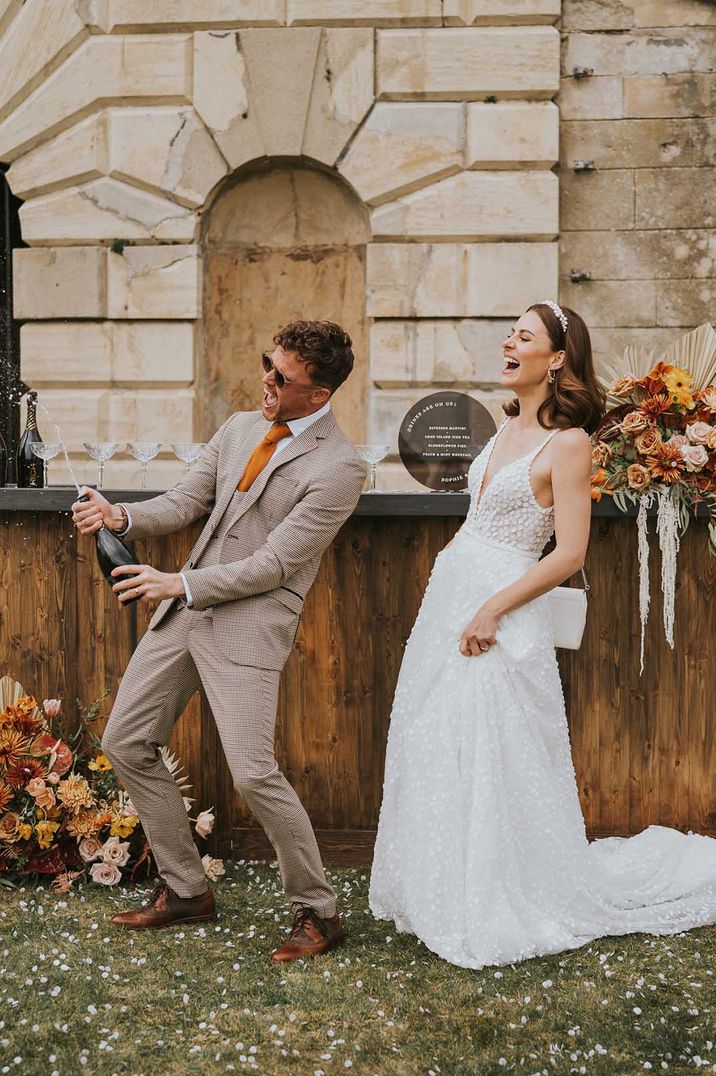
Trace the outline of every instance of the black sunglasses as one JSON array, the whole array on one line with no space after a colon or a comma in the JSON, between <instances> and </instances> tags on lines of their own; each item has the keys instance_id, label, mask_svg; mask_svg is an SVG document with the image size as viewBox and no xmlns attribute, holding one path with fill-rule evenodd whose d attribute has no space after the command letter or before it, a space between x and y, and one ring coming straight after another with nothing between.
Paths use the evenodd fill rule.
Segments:
<instances>
[{"instance_id":1,"label":"black sunglasses","mask_svg":"<svg viewBox=\"0 0 716 1076\"><path fill-rule=\"evenodd\" d=\"M283 389L287 385L292 385L299 388L306 388L314 390L320 387L314 384L304 384L290 380L275 366L271 357L268 353L264 352L260 355L263 368L266 373L273 372L276 385L279 389Z\"/></svg>"}]
</instances>

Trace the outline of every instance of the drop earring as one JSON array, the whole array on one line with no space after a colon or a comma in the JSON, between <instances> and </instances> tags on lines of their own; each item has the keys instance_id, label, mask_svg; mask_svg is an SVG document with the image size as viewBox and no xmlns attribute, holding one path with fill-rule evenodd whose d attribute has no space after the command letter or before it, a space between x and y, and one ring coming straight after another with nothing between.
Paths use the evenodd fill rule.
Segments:
<instances>
[{"instance_id":1,"label":"drop earring","mask_svg":"<svg viewBox=\"0 0 716 1076\"><path fill-rule=\"evenodd\" d=\"M553 384L555 380L555 374L553 370L549 369L547 373L547 379L550 384Z\"/></svg>"}]
</instances>

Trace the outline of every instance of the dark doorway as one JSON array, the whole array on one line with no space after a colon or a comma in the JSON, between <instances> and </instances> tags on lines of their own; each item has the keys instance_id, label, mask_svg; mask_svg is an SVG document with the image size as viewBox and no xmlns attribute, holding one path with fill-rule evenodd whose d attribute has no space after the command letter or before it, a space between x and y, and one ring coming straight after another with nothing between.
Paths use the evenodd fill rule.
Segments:
<instances>
[{"instance_id":1,"label":"dark doorway","mask_svg":"<svg viewBox=\"0 0 716 1076\"><path fill-rule=\"evenodd\" d=\"M19 435L19 399L25 388L20 377L19 323L13 316L12 257L14 249L25 245L21 239L19 209L22 203L11 192L5 176L6 166L0 164L0 431L8 451L7 483L15 483L15 457Z\"/></svg>"}]
</instances>

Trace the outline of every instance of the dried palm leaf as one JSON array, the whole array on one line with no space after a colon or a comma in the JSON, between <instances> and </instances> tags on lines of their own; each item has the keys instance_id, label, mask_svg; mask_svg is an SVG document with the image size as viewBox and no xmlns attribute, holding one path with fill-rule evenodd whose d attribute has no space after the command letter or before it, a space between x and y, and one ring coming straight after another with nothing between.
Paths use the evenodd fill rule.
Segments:
<instances>
[{"instance_id":1,"label":"dried palm leaf","mask_svg":"<svg viewBox=\"0 0 716 1076\"><path fill-rule=\"evenodd\" d=\"M630 345L625 348L621 357L614 357L603 362L598 373L599 379L607 391L615 380L630 373L638 379L646 375L660 359L683 368L692 373L694 380L693 389L703 388L716 381L716 333L710 324L705 323L696 329L683 335L668 345L662 354L656 355L654 351L641 345ZM609 403L624 402L608 394Z\"/></svg>"},{"instance_id":2,"label":"dried palm leaf","mask_svg":"<svg viewBox=\"0 0 716 1076\"><path fill-rule=\"evenodd\" d=\"M25 695L25 691L21 684L8 676L3 676L0 680L0 713L7 707L16 703L18 699ZM42 717L39 709L36 705L32 712L32 717Z\"/></svg>"},{"instance_id":3,"label":"dried palm leaf","mask_svg":"<svg viewBox=\"0 0 716 1076\"><path fill-rule=\"evenodd\" d=\"M640 345L628 345L620 357L616 356L602 362L598 374L598 378L607 392L608 404L615 405L622 404L623 400L609 393L610 386L617 380L629 374L639 380L651 370L658 360L653 350Z\"/></svg>"},{"instance_id":4,"label":"dried palm leaf","mask_svg":"<svg viewBox=\"0 0 716 1076\"><path fill-rule=\"evenodd\" d=\"M184 768L182 761L175 756L166 745L160 748L161 756L169 772L174 779L184 799L185 804L188 812L195 800L187 794L193 787Z\"/></svg>"},{"instance_id":5,"label":"dried palm leaf","mask_svg":"<svg viewBox=\"0 0 716 1076\"><path fill-rule=\"evenodd\" d=\"M669 346L665 354L665 360L687 370L692 373L694 380L693 386L696 391L716 382L716 333L710 324L704 323L694 330L682 336Z\"/></svg>"},{"instance_id":6,"label":"dried palm leaf","mask_svg":"<svg viewBox=\"0 0 716 1076\"><path fill-rule=\"evenodd\" d=\"M8 676L3 676L0 680L0 711L13 704L21 697L25 694L23 687L16 681Z\"/></svg>"}]
</instances>

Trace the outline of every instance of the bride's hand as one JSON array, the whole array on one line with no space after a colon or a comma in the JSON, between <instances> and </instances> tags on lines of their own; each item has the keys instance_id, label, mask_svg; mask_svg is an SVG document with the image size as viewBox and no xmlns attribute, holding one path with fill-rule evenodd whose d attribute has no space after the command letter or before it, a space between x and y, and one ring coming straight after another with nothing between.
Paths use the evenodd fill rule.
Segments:
<instances>
[{"instance_id":1,"label":"bride's hand","mask_svg":"<svg viewBox=\"0 0 716 1076\"><path fill-rule=\"evenodd\" d=\"M460 639L459 650L464 657L477 656L487 651L496 641L496 634L499 618L487 605L483 605L465 628Z\"/></svg>"}]
</instances>

